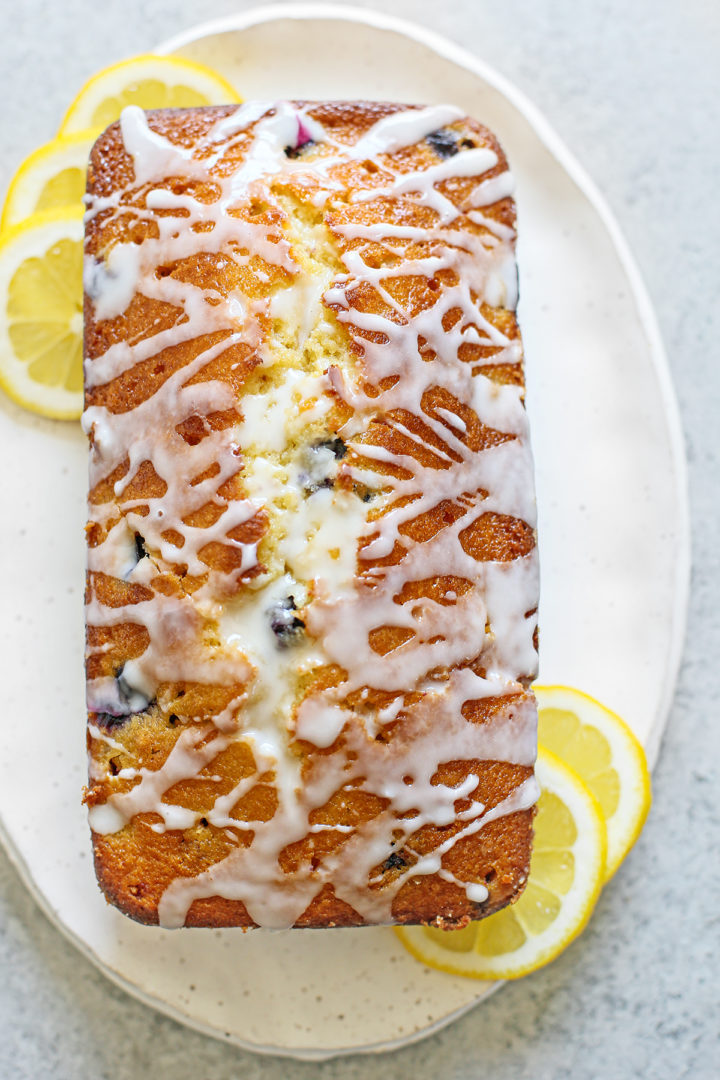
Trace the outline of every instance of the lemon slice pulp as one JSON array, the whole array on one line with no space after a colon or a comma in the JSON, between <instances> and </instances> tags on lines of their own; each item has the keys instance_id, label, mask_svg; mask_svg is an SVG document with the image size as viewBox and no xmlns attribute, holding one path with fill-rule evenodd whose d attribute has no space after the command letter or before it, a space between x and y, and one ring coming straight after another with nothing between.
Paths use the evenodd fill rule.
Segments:
<instances>
[{"instance_id":1,"label":"lemon slice pulp","mask_svg":"<svg viewBox=\"0 0 720 1080\"><path fill-rule=\"evenodd\" d=\"M561 686L535 686L534 690L539 708L539 742L562 758L581 778L598 800L606 823L608 838L606 880L612 876L637 838L647 815L651 801L650 778L643 748L627 725L614 713L589 696L577 690Z\"/></svg>"},{"instance_id":2,"label":"lemon slice pulp","mask_svg":"<svg viewBox=\"0 0 720 1080\"><path fill-rule=\"evenodd\" d=\"M396 934L414 956L430 966L449 973L484 979L514 979L539 968L557 956L585 928L605 879L606 832L599 804L577 775L553 754L541 748L535 768L541 789L534 825L535 836L527 886L516 903L493 915L453 932L424 926L396 927Z\"/></svg>"},{"instance_id":3,"label":"lemon slice pulp","mask_svg":"<svg viewBox=\"0 0 720 1080\"><path fill-rule=\"evenodd\" d=\"M19 225L6 230L0 238L0 385L17 403L46 416L65 419L77 418L82 412L82 251L83 230L82 212L64 209L35 214Z\"/></svg>"},{"instance_id":4,"label":"lemon slice pulp","mask_svg":"<svg viewBox=\"0 0 720 1080\"><path fill-rule=\"evenodd\" d=\"M99 133L99 129L90 129L65 137L58 138L40 147L27 157L13 177L4 204L0 228L5 229L22 221L37 211L68 207L81 208L85 188L88 157L93 143Z\"/></svg>"},{"instance_id":5,"label":"lemon slice pulp","mask_svg":"<svg viewBox=\"0 0 720 1080\"><path fill-rule=\"evenodd\" d=\"M234 103L240 100L234 88L219 74L200 64L177 57L165 57L148 54L135 57L104 69L91 78L82 88L67 110L59 132L63 136L83 129L96 127L103 129L118 118L123 108L129 105L136 105L144 109L172 108Z\"/></svg>"}]
</instances>

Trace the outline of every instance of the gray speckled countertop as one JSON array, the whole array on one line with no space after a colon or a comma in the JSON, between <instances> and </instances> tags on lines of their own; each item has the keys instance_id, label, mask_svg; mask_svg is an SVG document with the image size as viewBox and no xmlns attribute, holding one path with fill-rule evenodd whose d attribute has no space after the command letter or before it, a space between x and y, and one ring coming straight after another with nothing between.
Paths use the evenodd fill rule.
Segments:
<instances>
[{"instance_id":1,"label":"gray speckled countertop","mask_svg":"<svg viewBox=\"0 0 720 1080\"><path fill-rule=\"evenodd\" d=\"M84 960L42 916L0 851L0 1080L130 1080L142 1076L196 1080L398 1077L559 1080L563 1077L670 1080L718 1076L719 950L718 787L717 658L720 653L720 549L718 545L718 473L720 228L716 190L720 164L720 8L715 0L501 0L388 0L358 4L421 22L472 49L514 81L543 111L604 192L638 260L658 314L679 399L687 441L694 529L693 585L684 665L654 781L655 805L639 844L602 898L587 933L551 967L503 990L450 1028L414 1047L379 1058L355 1057L318 1066L254 1057L183 1028L125 996ZM201 21L251 6L241 0L94 0L27 0L0 10L1 188L25 154L52 136L70 94L93 71Z\"/></svg>"}]
</instances>

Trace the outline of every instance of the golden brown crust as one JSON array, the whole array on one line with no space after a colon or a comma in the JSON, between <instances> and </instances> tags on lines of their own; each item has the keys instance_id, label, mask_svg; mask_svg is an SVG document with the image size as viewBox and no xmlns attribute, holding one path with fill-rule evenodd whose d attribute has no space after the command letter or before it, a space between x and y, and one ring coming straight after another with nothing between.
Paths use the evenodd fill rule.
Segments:
<instances>
[{"instance_id":1,"label":"golden brown crust","mask_svg":"<svg viewBox=\"0 0 720 1080\"><path fill-rule=\"evenodd\" d=\"M138 922L157 924L159 899L173 879L198 875L253 838L244 828L219 828L202 820L192 828L155 832L160 816L141 812L121 832L92 836L98 881L109 901ZM434 874L409 877L391 906L394 922L459 926L497 910L520 895L529 869L533 809L501 816L453 846L443 864L460 880L484 882L489 894L485 903L473 903L459 886ZM162 684L149 708L112 732L114 747L90 735L88 739L96 776L86 798L90 805L101 803L112 793L130 790L134 782L117 775L137 761L152 769L163 765L182 731L201 724L224 709L239 687L170 682ZM86 389L86 405L102 405L118 415L149 398L162 383L214 342L194 339L163 350L104 385ZM86 297L85 350L92 361L116 343L140 341L176 324L183 313L175 307L137 295L122 316L102 322L96 320L92 301ZM534 531L521 520L488 511L459 533L463 549L478 561L510 562L534 548ZM232 744L195 777L178 782L166 798L200 812L255 768L251 753ZM500 762L474 760L442 764L432 783L459 783L472 772L480 779L472 798L492 809L515 789L533 770ZM88 191L95 196L110 197L133 182L132 160L125 151L118 123L113 125L94 143L88 175ZM128 621L106 628L88 628L88 644L103 648L88 659L88 677L116 674L125 662L141 654L147 643L145 630ZM250 346L240 344L200 372L198 379L225 381L238 400L238 410L220 410L204 419L216 430L240 421L243 388L260 363ZM404 107L386 103L329 103L313 104L310 112L340 141L353 142L374 123ZM178 279L201 283L209 278L224 293L238 286L249 297L265 297L286 271L265 262L265 282L252 273L226 277L209 256L166 268ZM341 252L353 246L340 229L344 224L392 219L411 225L431 212L379 201L347 203L330 212L325 220ZM190 147L235 106L149 113L150 127L177 144ZM99 212L87 226L87 251L92 255L120 240L140 241L157 233L157 221ZM435 434L415 416L398 416L407 430L425 439L422 450L405 434L379 420L357 441L432 462ZM316 819L328 827L369 820L381 809L381 800L351 787L319 810ZM304 927L363 925L363 918L326 885L295 923ZM217 896L193 901L186 926L255 926L242 902ZM395 875L457 831L458 825L425 827L379 868L380 877ZM447 283L439 274L437 281L400 276L393 280L394 298L414 312L430 307ZM456 503L440 503L403 526L406 536L423 542L467 512ZM344 833L329 830L310 834L281 853L289 869L299 860L306 864L344 844ZM277 805L271 774L244 800L239 800L231 813L240 823L270 819ZM148 589L95 573L90 584L105 605L120 607L146 601ZM475 364L496 383L522 382L522 365L491 365L493 347L463 344L459 360ZM495 137L479 123L467 118L454 126L462 139L495 150L499 163L488 175L500 175L507 163ZM181 566L166 567L159 586L169 594L191 593L202 584L202 576L186 574ZM485 427L466 409L467 445L477 452L510 437ZM154 496L163 482L149 464L134 477L130 493L136 504ZM342 177L349 189L380 186L373 163L351 162ZM507 699L467 702L462 714L479 725L509 704ZM457 206L469 199L476 177L447 179L437 186ZM201 556L209 568L232 569L236 547L216 543ZM483 314L512 340L520 338L514 312L488 307ZM368 289L354 297L357 312L387 314L387 305L376 290ZM123 477L126 464L93 488L90 505L112 502L115 482ZM371 646L381 657L400 645L392 627L378 627ZM410 168L423 168L438 158L424 142L405 151ZM514 202L505 197L484 211L505 226L514 226ZM247 542L262 537L268 524L261 513L230 538ZM450 587L444 578L410 583L416 597L433 597ZM353 325L346 329L348 351L358 353L357 339L376 340L378 335ZM389 555L363 562L363 571L400 562L405 550L398 545ZM339 685L344 673L330 668L315 673L314 687ZM438 393L422 407L454 408L462 418L464 405ZM229 498L243 497L239 471L222 493ZM403 736L403 714L381 736L388 741ZM146 188L130 195L128 209L145 207ZM325 751L298 742L298 752L316 761ZM103 531L96 523L89 528L89 545L103 542ZM282 232L283 220L266 209L263 221ZM382 691L370 691L367 708L383 705ZM189 183L179 178L166 185L178 192ZM203 436L190 425L182 433L189 440ZM480 233L482 228L463 218L462 227ZM460 577L451 583L460 596L465 585ZM194 195L203 198L202 185L194 184ZM444 327L449 332L453 324L452 311ZM215 197L210 182L204 197ZM458 800L457 813L470 803Z\"/></svg>"},{"instance_id":2,"label":"golden brown crust","mask_svg":"<svg viewBox=\"0 0 720 1080\"><path fill-rule=\"evenodd\" d=\"M433 924L447 929L461 927L471 920L487 917L517 899L527 879L534 809L519 812L489 823L475 838L457 845L449 868L462 881L478 877L478 866L490 895L483 905L471 903L462 889L451 883L427 875L408 879L393 902L393 922L397 924ZM107 900L135 921L148 925L158 925L157 905L164 889L173 877L186 872L199 872L203 863L184 861L180 839L169 852L164 844L160 853L130 843L118 844L116 838L99 837L96 833L93 838L96 876ZM349 905L334 895L331 885L325 885L294 925L299 928L357 927L364 922ZM242 902L216 897L193 901L186 920L185 926L255 928ZM173 871L169 874L162 871L161 862Z\"/></svg>"}]
</instances>

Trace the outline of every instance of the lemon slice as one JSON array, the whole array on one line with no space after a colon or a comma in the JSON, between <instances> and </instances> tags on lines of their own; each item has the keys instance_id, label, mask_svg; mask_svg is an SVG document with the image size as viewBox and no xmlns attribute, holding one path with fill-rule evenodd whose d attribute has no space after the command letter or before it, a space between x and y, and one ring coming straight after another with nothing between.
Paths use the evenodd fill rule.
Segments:
<instances>
[{"instance_id":1,"label":"lemon slice","mask_svg":"<svg viewBox=\"0 0 720 1080\"><path fill-rule=\"evenodd\" d=\"M63 209L35 214L22 223L9 229L0 236L0 385L17 403L46 416L64 419L77 418L82 410L82 267L83 211Z\"/></svg>"},{"instance_id":2,"label":"lemon slice","mask_svg":"<svg viewBox=\"0 0 720 1080\"><path fill-rule=\"evenodd\" d=\"M90 150L101 129L96 128L56 139L40 147L27 157L13 177L6 198L0 222L0 228L4 229L21 221L38 211L72 206L76 208L80 207L85 190L87 162Z\"/></svg>"},{"instance_id":3,"label":"lemon slice","mask_svg":"<svg viewBox=\"0 0 720 1080\"><path fill-rule=\"evenodd\" d=\"M577 775L553 754L541 748L536 768L541 790L534 826L534 840L528 884L516 903L485 919L452 932L424 926L396 927L395 932L410 952L427 965L449 973L484 979L510 979L522 976L552 961L585 928L605 879L606 830L598 802Z\"/></svg>"},{"instance_id":4,"label":"lemon slice","mask_svg":"<svg viewBox=\"0 0 720 1080\"><path fill-rule=\"evenodd\" d=\"M608 836L608 851L606 880L612 876L637 838L647 815L651 802L650 778L643 748L627 725L614 713L589 696L577 690L560 686L535 686L534 691L539 707L539 742L562 758L582 779L598 800L605 819Z\"/></svg>"},{"instance_id":5,"label":"lemon slice","mask_svg":"<svg viewBox=\"0 0 720 1080\"><path fill-rule=\"evenodd\" d=\"M96 127L103 129L118 118L123 108L129 105L136 105L144 109L171 108L236 103L240 100L232 85L211 69L189 60L148 54L135 57L104 69L91 78L82 88L67 110L59 132L61 136L84 129Z\"/></svg>"}]
</instances>

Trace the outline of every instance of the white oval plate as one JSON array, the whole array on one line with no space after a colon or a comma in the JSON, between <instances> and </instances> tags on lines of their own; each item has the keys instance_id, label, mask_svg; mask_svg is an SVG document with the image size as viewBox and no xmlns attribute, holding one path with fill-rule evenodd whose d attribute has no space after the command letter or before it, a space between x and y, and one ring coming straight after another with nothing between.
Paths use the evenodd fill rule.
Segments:
<instances>
[{"instance_id":1,"label":"white oval plate","mask_svg":"<svg viewBox=\"0 0 720 1080\"><path fill-rule=\"evenodd\" d=\"M218 67L247 97L362 98L457 103L500 135L516 175L520 222L521 318L525 341L539 497L543 595L541 679L579 686L623 714L655 758L674 685L684 632L689 560L685 467L677 412L655 320L633 261L603 200L546 122L516 89L476 58L426 30L376 14L324 4L259 9L197 28L159 47ZM126 991L185 1024L248 1049L309 1059L396 1047L435 1032L496 988L427 970L404 953L389 929L278 933L199 930L171 933L134 924L106 905L93 880L87 823L79 799L85 778L82 655L83 538L86 448L78 427L43 421L6 405L0 412L0 439L22 466L4 475L5 506L14 508L5 527L2 647L5 708L0 733L0 833L23 878L46 913L82 952Z\"/></svg>"}]
</instances>

